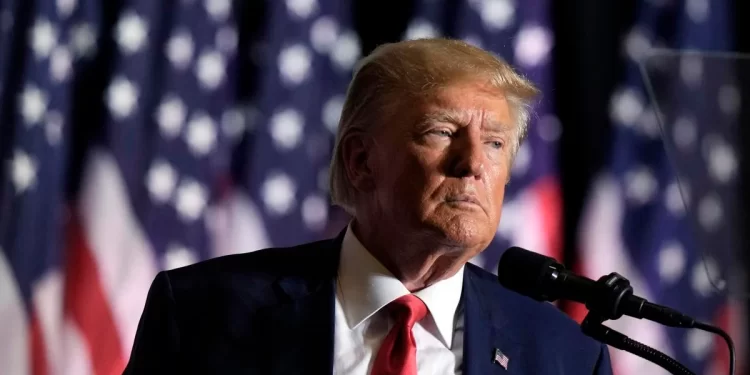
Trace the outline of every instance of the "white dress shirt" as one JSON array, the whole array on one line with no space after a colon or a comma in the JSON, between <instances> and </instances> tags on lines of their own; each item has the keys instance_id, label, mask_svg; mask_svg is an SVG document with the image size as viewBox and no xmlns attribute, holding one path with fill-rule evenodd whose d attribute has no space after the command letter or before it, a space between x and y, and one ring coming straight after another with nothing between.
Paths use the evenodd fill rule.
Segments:
<instances>
[{"instance_id":1,"label":"white dress shirt","mask_svg":"<svg viewBox=\"0 0 750 375\"><path fill-rule=\"evenodd\" d=\"M410 293L404 285L397 279L375 258L367 251L351 230L350 224L343 240L339 267L335 305L334 375L370 375L374 360L382 342L393 324L387 313L381 309L397 298ZM460 310L459 303L463 285L463 266L454 276L436 283L415 293L427 306L429 314L412 328L417 348L417 368L419 374L460 374L463 355L463 315Z\"/></svg>"}]
</instances>

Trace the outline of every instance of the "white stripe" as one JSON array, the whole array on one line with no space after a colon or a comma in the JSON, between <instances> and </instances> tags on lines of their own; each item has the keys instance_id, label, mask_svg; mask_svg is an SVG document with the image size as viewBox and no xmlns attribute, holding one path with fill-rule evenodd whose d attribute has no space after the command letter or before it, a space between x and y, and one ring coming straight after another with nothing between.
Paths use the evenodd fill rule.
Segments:
<instances>
[{"instance_id":1,"label":"white stripe","mask_svg":"<svg viewBox=\"0 0 750 375\"><path fill-rule=\"evenodd\" d=\"M157 272L157 267L152 249L134 215L124 182L114 159L107 153L99 151L92 154L84 180L80 206L85 236L92 251L104 289L114 315L115 322L119 331L125 358L129 357L140 317L150 285Z\"/></svg>"},{"instance_id":2,"label":"white stripe","mask_svg":"<svg viewBox=\"0 0 750 375\"><path fill-rule=\"evenodd\" d=\"M544 228L544 208L539 198L539 194L536 189L528 189L523 192L513 200L504 204L500 224L497 232L510 241L510 246L517 246L549 256L558 256L548 246L547 239L549 234L544 232L549 228Z\"/></svg>"},{"instance_id":3,"label":"white stripe","mask_svg":"<svg viewBox=\"0 0 750 375\"><path fill-rule=\"evenodd\" d=\"M0 250L0 368L6 375L25 375L30 374L30 346L27 317L24 309L24 305L11 269L2 249Z\"/></svg>"},{"instance_id":4,"label":"white stripe","mask_svg":"<svg viewBox=\"0 0 750 375\"><path fill-rule=\"evenodd\" d=\"M34 286L33 297L34 309L39 322L44 342L45 356L47 361L49 374L56 374L59 370L64 359L61 351L65 345L61 338L63 315L64 280L62 274L57 270L53 270L44 275Z\"/></svg>"},{"instance_id":5,"label":"white stripe","mask_svg":"<svg viewBox=\"0 0 750 375\"><path fill-rule=\"evenodd\" d=\"M270 244L262 217L256 205L247 196L235 191L229 198L224 200L218 205L211 207L206 214L207 225L212 242L213 256L219 256L253 251L269 247Z\"/></svg>"},{"instance_id":6,"label":"white stripe","mask_svg":"<svg viewBox=\"0 0 750 375\"><path fill-rule=\"evenodd\" d=\"M82 334L77 328L76 324L68 318L63 326L61 334L62 344L60 352L62 356L61 361L58 366L54 371L50 372L50 375L86 375L93 374L92 362L88 347Z\"/></svg>"},{"instance_id":7,"label":"white stripe","mask_svg":"<svg viewBox=\"0 0 750 375\"><path fill-rule=\"evenodd\" d=\"M623 195L614 179L610 176L603 176L597 181L592 192L591 199L582 216L581 230L579 234L583 274L594 279L611 272L618 272L629 280L636 294L649 300L654 301L642 275L628 255L621 236L622 220L624 216ZM618 320L605 323L610 327L634 339L664 352L669 356L672 351L668 344L664 326L645 320L624 317ZM627 352L611 349L612 359L619 375L651 374L650 375L669 374L660 367Z\"/></svg>"}]
</instances>

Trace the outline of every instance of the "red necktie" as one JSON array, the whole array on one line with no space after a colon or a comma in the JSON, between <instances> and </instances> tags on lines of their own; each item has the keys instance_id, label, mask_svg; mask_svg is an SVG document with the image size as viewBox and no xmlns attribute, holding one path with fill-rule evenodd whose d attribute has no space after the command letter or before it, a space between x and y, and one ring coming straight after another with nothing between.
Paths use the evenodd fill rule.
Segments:
<instances>
[{"instance_id":1,"label":"red necktie","mask_svg":"<svg viewBox=\"0 0 750 375\"><path fill-rule=\"evenodd\" d=\"M427 308L423 301L414 295L410 294L401 297L390 303L388 307L394 318L394 325L382 343L375 359L371 374L376 375L417 375L416 356L416 346L412 330L414 324L424 318L427 312Z\"/></svg>"}]
</instances>

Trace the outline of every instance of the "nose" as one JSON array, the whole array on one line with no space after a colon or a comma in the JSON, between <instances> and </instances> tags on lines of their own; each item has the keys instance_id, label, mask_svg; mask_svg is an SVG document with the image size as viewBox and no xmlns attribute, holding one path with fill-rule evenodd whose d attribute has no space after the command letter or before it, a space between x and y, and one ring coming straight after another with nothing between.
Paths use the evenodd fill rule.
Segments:
<instances>
[{"instance_id":1,"label":"nose","mask_svg":"<svg viewBox=\"0 0 750 375\"><path fill-rule=\"evenodd\" d=\"M451 172L455 177L466 178L474 178L479 179L483 171L486 156L483 149L481 140L476 137L467 135L454 144L454 154Z\"/></svg>"}]
</instances>

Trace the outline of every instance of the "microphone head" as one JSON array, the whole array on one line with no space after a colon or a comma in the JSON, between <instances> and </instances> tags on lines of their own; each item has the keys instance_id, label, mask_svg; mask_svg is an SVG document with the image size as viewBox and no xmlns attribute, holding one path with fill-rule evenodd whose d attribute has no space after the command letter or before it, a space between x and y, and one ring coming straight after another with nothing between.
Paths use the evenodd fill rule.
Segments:
<instances>
[{"instance_id":1,"label":"microphone head","mask_svg":"<svg viewBox=\"0 0 750 375\"><path fill-rule=\"evenodd\" d=\"M548 295L548 289L546 285L550 279L550 272L554 270L562 270L565 268L553 258L549 257L518 247L511 247L504 252L498 264L497 274L500 284L511 290L539 301L552 301L555 299Z\"/></svg>"}]
</instances>

